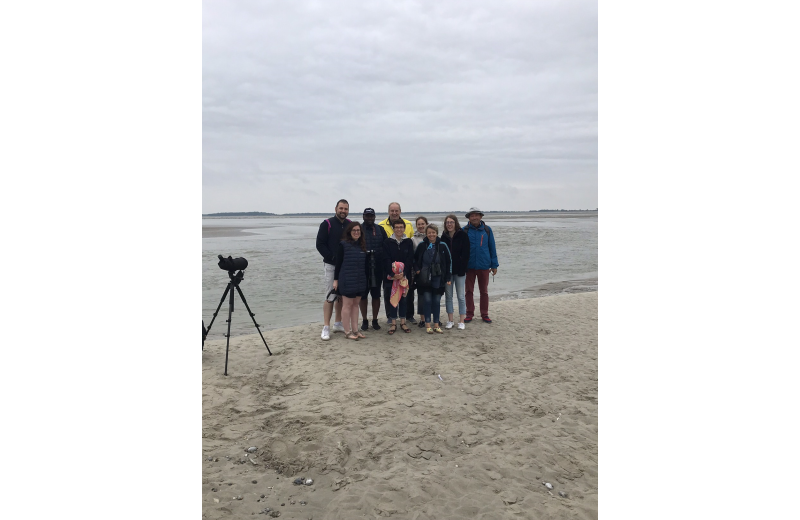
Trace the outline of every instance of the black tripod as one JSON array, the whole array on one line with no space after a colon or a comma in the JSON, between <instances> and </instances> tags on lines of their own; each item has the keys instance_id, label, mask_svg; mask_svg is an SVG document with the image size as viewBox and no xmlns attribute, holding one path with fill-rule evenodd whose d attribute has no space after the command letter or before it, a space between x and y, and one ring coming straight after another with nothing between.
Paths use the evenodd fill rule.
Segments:
<instances>
[{"instance_id":1,"label":"black tripod","mask_svg":"<svg viewBox=\"0 0 800 520\"><path fill-rule=\"evenodd\" d=\"M234 308L234 292L230 289L234 286L244 304L270 355L272 354L260 330L260 326L256 321L252 312L248 305L244 295L239 285L243 278L244 273L241 269L235 276L233 271L228 271L230 280L223 294L219 304L208 327L205 331L203 338L203 349L205 338L208 334L227 295L230 293L229 306L229 313L227 323L226 345L225 368L224 375L227 376L228 354L230 337L231 319Z\"/></svg>"}]
</instances>

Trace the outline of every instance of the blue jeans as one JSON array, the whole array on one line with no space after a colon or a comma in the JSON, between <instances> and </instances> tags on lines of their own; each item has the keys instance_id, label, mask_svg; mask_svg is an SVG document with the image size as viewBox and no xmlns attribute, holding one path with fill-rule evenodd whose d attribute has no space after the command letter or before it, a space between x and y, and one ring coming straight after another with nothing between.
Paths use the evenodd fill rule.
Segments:
<instances>
[{"instance_id":1,"label":"blue jeans","mask_svg":"<svg viewBox=\"0 0 800 520\"><path fill-rule=\"evenodd\" d=\"M427 291L421 293L423 301L423 314L427 323L440 323L440 304L442 295ZM432 317L432 319L428 319Z\"/></svg>"},{"instance_id":2,"label":"blue jeans","mask_svg":"<svg viewBox=\"0 0 800 520\"><path fill-rule=\"evenodd\" d=\"M452 314L454 310L453 303L453 288L455 285L458 301L459 315L466 315L465 288L466 275L462 276L453 275L451 285L445 285L445 299L446 311L448 314Z\"/></svg>"}]
</instances>

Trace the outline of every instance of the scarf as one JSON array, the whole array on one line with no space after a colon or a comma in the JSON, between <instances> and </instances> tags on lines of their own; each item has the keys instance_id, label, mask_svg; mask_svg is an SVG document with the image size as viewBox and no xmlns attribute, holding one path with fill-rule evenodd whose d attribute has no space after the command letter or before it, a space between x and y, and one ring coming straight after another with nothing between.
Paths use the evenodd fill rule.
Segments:
<instances>
[{"instance_id":1,"label":"scarf","mask_svg":"<svg viewBox=\"0 0 800 520\"><path fill-rule=\"evenodd\" d=\"M393 280L391 290L390 303L393 307L397 307L401 298L408 293L408 282L406 278L403 278L399 280ZM395 275L402 272L404 268L404 263L400 262L392 262L392 270Z\"/></svg>"}]
</instances>

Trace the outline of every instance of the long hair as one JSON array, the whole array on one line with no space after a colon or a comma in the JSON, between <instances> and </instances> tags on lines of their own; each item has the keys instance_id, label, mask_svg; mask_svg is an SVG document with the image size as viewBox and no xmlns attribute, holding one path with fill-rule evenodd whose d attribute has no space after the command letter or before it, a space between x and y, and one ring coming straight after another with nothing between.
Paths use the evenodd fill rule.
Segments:
<instances>
[{"instance_id":1,"label":"long hair","mask_svg":"<svg viewBox=\"0 0 800 520\"><path fill-rule=\"evenodd\" d=\"M451 219L453 220L455 225L454 226L453 235L460 229L461 229L458 219L455 214L448 214L445 218L443 222L443 229L444 229L443 233L448 233L447 229L446 224L447 219Z\"/></svg>"},{"instance_id":2,"label":"long hair","mask_svg":"<svg viewBox=\"0 0 800 520\"><path fill-rule=\"evenodd\" d=\"M420 215L416 217L416 218L414 221L414 228L416 232L416 227L417 223L420 219L424 221L426 225L429 224L428 219L424 216Z\"/></svg>"},{"instance_id":3,"label":"long hair","mask_svg":"<svg viewBox=\"0 0 800 520\"><path fill-rule=\"evenodd\" d=\"M346 227L344 231L341 239L349 243L358 243L363 251L366 251L366 247L363 228L359 222L353 221ZM352 238L351 233L355 227L359 227L361 233L359 238L357 241Z\"/></svg>"}]
</instances>

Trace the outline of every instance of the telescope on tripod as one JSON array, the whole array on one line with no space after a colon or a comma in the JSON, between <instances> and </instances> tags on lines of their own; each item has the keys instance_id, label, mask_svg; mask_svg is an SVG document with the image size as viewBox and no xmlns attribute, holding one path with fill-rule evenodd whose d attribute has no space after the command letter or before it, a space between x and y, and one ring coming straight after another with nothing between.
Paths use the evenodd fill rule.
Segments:
<instances>
[{"instance_id":1,"label":"telescope on tripod","mask_svg":"<svg viewBox=\"0 0 800 520\"><path fill-rule=\"evenodd\" d=\"M213 324L222 305L229 293L229 308L227 324L225 364L224 376L227 376L228 357L232 314L234 311L234 288L238 293L248 312L271 357L272 354L261 332L260 326L255 319L255 315L251 310L241 289L240 284L244 276L244 271L247 267L248 263L246 259L241 257L234 259L230 256L226 259L222 255L218 255L219 260L218 265L221 269L226 270L230 279L210 323L208 327L203 326L203 350L205 340Z\"/></svg>"}]
</instances>

